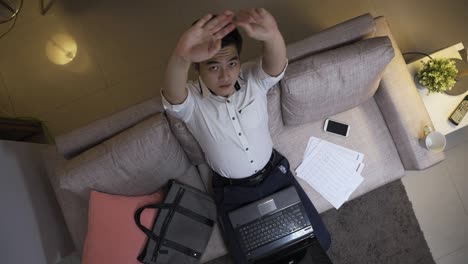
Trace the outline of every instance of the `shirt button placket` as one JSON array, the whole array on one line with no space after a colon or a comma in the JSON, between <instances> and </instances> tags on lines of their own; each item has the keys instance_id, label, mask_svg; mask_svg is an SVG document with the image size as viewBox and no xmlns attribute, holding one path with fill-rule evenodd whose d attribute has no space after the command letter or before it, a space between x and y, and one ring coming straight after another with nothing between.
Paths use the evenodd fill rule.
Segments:
<instances>
[{"instance_id":1,"label":"shirt button placket","mask_svg":"<svg viewBox=\"0 0 468 264\"><path fill-rule=\"evenodd\" d=\"M234 127L238 130L240 129L240 125L238 121L236 122L232 122L234 123ZM231 101L230 99L227 99L226 102L228 105L229 106L227 106L229 110L232 110L230 105ZM236 117L234 115L232 118L233 121L236 121ZM229 111L228 110L229 114L235 113L235 111ZM237 135L242 136L242 133L240 132L237 133L239 134Z\"/></svg>"},{"instance_id":2,"label":"shirt button placket","mask_svg":"<svg viewBox=\"0 0 468 264\"><path fill-rule=\"evenodd\" d=\"M241 143L244 147L244 149L247 155L250 160L250 162L253 166L254 160L250 158L252 158L252 156L250 154L247 142L246 142L245 138L242 137L241 126L238 120L234 115L235 111L232 109L233 107L230 99L227 99L226 102L229 114L232 115L231 119L232 119L234 127L237 131L239 138L240 136L240 141ZM241 113L241 111L238 112ZM257 170L254 171L257 172Z\"/></svg>"}]
</instances>

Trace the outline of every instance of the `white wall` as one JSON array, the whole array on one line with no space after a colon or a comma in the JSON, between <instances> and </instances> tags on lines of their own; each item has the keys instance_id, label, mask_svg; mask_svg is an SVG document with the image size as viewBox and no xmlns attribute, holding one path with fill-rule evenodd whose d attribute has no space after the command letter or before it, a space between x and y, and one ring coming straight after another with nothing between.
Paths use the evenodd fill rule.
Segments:
<instances>
[{"instance_id":1,"label":"white wall","mask_svg":"<svg viewBox=\"0 0 468 264\"><path fill-rule=\"evenodd\" d=\"M40 155L41 148L45 145L0 140L0 263L23 263L46 264L55 263L74 249L59 208L47 179Z\"/></svg>"}]
</instances>

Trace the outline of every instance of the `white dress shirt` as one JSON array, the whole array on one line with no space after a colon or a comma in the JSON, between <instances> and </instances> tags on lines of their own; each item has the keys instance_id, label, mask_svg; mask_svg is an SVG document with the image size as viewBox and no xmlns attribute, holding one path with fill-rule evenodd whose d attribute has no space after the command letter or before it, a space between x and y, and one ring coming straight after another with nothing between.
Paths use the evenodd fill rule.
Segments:
<instances>
[{"instance_id":1,"label":"white dress shirt","mask_svg":"<svg viewBox=\"0 0 468 264\"><path fill-rule=\"evenodd\" d=\"M166 112L182 120L197 140L205 154L205 158L212 169L222 176L229 178L242 178L250 176L264 167L269 160L273 146L268 124L267 99L266 95L269 89L279 81L283 76L287 66L283 69L282 73L275 77L271 77L262 70L261 58L253 62L247 62L242 65L238 80L240 88L227 98L212 94L206 87L200 79L196 81L189 81L187 85L188 95L183 103L176 105L170 104L161 93L164 108Z\"/></svg>"}]
</instances>

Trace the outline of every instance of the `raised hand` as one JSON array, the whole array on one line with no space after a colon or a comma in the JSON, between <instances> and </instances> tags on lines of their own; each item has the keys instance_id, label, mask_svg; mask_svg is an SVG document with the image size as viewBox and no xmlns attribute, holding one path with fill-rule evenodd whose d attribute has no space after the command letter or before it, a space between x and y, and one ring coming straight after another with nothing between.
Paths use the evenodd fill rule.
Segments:
<instances>
[{"instance_id":1,"label":"raised hand","mask_svg":"<svg viewBox=\"0 0 468 264\"><path fill-rule=\"evenodd\" d=\"M231 23L234 16L233 12L229 11L225 11L223 14L212 19L213 15L209 14L204 16L181 36L175 50L175 54L179 56L188 62L193 63L201 62L212 58L221 48L221 42L222 38L235 29L235 25Z\"/></svg>"},{"instance_id":2,"label":"raised hand","mask_svg":"<svg viewBox=\"0 0 468 264\"><path fill-rule=\"evenodd\" d=\"M274 18L268 11L263 8L251 8L242 10L236 14L234 20L234 24L242 28L248 36L254 39L262 41L267 41L275 37L279 32L276 22Z\"/></svg>"}]
</instances>

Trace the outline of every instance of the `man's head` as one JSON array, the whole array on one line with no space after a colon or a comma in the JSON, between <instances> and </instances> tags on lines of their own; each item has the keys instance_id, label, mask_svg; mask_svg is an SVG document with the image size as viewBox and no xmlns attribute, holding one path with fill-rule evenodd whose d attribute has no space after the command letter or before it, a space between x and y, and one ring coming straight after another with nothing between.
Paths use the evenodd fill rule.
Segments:
<instances>
[{"instance_id":1,"label":"man's head","mask_svg":"<svg viewBox=\"0 0 468 264\"><path fill-rule=\"evenodd\" d=\"M240 70L240 54L242 47L242 38L238 30L234 29L222 39L221 50L210 59L196 64L194 65L195 69L198 73L207 87L217 95L226 97L234 93L235 89L234 84L235 86Z\"/></svg>"}]
</instances>

